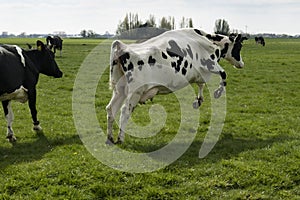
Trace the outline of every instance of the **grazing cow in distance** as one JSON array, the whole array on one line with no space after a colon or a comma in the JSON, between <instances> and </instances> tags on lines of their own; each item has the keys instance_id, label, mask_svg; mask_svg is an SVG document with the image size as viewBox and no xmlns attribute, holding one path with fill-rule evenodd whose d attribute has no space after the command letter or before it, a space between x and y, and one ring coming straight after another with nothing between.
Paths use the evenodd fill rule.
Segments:
<instances>
[{"instance_id":1,"label":"grazing cow in distance","mask_svg":"<svg viewBox=\"0 0 300 200\"><path fill-rule=\"evenodd\" d=\"M51 51L53 47L53 51L55 55L56 52L56 49L60 51L60 58L61 56L62 48L62 44L63 40L58 36L48 36L46 39L46 43L48 47Z\"/></svg>"},{"instance_id":2,"label":"grazing cow in distance","mask_svg":"<svg viewBox=\"0 0 300 200\"><path fill-rule=\"evenodd\" d=\"M123 143L125 136L125 128L131 114L138 103L144 103L158 94L166 94L180 89L192 83L196 83L199 88L198 95L193 103L195 109L199 108L204 99L203 94L203 89L204 85L209 79L212 74L220 75L221 79L219 88L215 90L214 97L219 98L225 90L226 82L226 72L218 63L222 57L238 68L242 68L244 63L240 54L242 43L245 38L240 35L235 36L211 35L197 29L183 29L178 30L168 31L158 36L141 43L131 44L125 44L118 40L114 41L111 46L110 65L110 85L113 90L112 98L106 108L107 112L107 139L106 144L114 144L113 133L113 123L117 112L121 109L120 124L120 131L118 137L117 143Z\"/></svg>"},{"instance_id":3,"label":"grazing cow in distance","mask_svg":"<svg viewBox=\"0 0 300 200\"><path fill-rule=\"evenodd\" d=\"M15 45L0 45L0 100L2 103L7 123L7 139L11 142L16 141L12 127L14 116L11 106L11 100L15 100L24 103L27 101L30 109L33 122L33 129L37 131L41 130L40 124L37 118L36 101L36 86L40 73L57 78L61 78L63 74L58 67L54 59L54 53L48 49L44 43L38 40L37 43L37 49L31 50L24 50Z\"/></svg>"},{"instance_id":4,"label":"grazing cow in distance","mask_svg":"<svg viewBox=\"0 0 300 200\"><path fill-rule=\"evenodd\" d=\"M263 37L261 36L257 37L255 37L255 40L256 44L262 44L260 45L265 46L265 41Z\"/></svg>"}]
</instances>

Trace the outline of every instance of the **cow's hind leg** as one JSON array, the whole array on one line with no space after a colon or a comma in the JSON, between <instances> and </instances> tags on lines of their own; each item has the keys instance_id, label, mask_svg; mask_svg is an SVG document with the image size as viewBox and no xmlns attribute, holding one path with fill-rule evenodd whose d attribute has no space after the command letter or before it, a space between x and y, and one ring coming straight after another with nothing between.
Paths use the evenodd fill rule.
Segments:
<instances>
[{"instance_id":1,"label":"cow's hind leg","mask_svg":"<svg viewBox=\"0 0 300 200\"><path fill-rule=\"evenodd\" d=\"M2 105L4 110L5 116L7 123L7 138L9 141L10 142L15 142L16 140L16 136L15 138L14 133L12 128L12 124L14 119L14 115L12 110L10 101L2 101Z\"/></svg>"},{"instance_id":2,"label":"cow's hind leg","mask_svg":"<svg viewBox=\"0 0 300 200\"><path fill-rule=\"evenodd\" d=\"M220 71L220 75L222 79L220 83L220 85L218 89L216 91L215 89L214 96L215 98L219 98L222 94L224 91L225 93L226 81L226 72L224 71Z\"/></svg>"},{"instance_id":3,"label":"cow's hind leg","mask_svg":"<svg viewBox=\"0 0 300 200\"><path fill-rule=\"evenodd\" d=\"M113 133L113 125L115 118L116 114L120 109L125 99L125 97L124 90L121 90L121 91L117 93L118 92L114 91L113 94L112 98L109 103L106 107L107 115L107 139L106 144L110 145L114 144Z\"/></svg>"},{"instance_id":4,"label":"cow's hind leg","mask_svg":"<svg viewBox=\"0 0 300 200\"><path fill-rule=\"evenodd\" d=\"M203 89L205 85L205 83L199 83L197 84L199 89L198 91L198 95L193 103L193 107L194 109L198 109L200 107L204 100L203 91Z\"/></svg>"},{"instance_id":5,"label":"cow's hind leg","mask_svg":"<svg viewBox=\"0 0 300 200\"><path fill-rule=\"evenodd\" d=\"M124 105L122 108L120 119L120 132L118 136L117 144L121 144L124 142L125 138L125 132L126 126L130 117L132 112L139 102L141 98L141 95L136 93L133 94L128 96Z\"/></svg>"}]
</instances>

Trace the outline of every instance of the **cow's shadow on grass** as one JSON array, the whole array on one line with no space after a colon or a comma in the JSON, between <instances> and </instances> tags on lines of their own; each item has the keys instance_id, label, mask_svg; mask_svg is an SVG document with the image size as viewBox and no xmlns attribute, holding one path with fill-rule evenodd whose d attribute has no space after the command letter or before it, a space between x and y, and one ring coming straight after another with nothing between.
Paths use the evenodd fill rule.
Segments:
<instances>
[{"instance_id":1,"label":"cow's shadow on grass","mask_svg":"<svg viewBox=\"0 0 300 200\"><path fill-rule=\"evenodd\" d=\"M194 141L193 143L187 151L179 160L188 162L190 166L198 164L201 162L211 163L215 163L225 159L231 159L237 157L239 157L241 153L251 151L261 150L271 148L274 144L278 144L290 141L298 140L298 139L281 135L271 137L264 139L259 138L255 137L249 138L246 137L242 138L236 138L229 134L224 134L221 138L216 144L213 149L209 152L207 156L203 158L199 158L199 151L201 147L203 141ZM181 162L175 162L174 164L175 166L180 165Z\"/></svg>"},{"instance_id":2,"label":"cow's shadow on grass","mask_svg":"<svg viewBox=\"0 0 300 200\"><path fill-rule=\"evenodd\" d=\"M261 150L265 149L270 148L275 144L284 143L284 142L296 140L296 138L288 137L284 135L280 135L271 137L263 139L256 137L247 138L249 137L237 138L229 134L223 134L217 142L212 150L208 154L208 155L203 158L199 158L199 151L203 143L203 139L197 138L195 140L184 154L173 163L172 163L170 167L191 167L194 165L198 165L200 162L211 163L215 163L225 159L230 159L236 157L238 157L241 153L249 151ZM142 152L146 150L152 151L156 148L157 149L162 148L162 146L158 144L153 145L153 143L148 145L144 143L142 144L134 143L134 150L137 151ZM182 166L182 163L185 163L184 166ZM182 145L181 143L177 145Z\"/></svg>"},{"instance_id":3,"label":"cow's shadow on grass","mask_svg":"<svg viewBox=\"0 0 300 200\"><path fill-rule=\"evenodd\" d=\"M72 135L68 137L60 138L52 138L48 139L43 132L38 132L35 137L37 138L33 141L28 142L18 141L14 143L9 145L5 145L5 147L0 147L0 169L3 169L10 165L25 162L29 162L36 161L42 159L45 154L52 151L55 147L59 146L77 144L81 144L81 141L78 135Z\"/></svg>"}]
</instances>

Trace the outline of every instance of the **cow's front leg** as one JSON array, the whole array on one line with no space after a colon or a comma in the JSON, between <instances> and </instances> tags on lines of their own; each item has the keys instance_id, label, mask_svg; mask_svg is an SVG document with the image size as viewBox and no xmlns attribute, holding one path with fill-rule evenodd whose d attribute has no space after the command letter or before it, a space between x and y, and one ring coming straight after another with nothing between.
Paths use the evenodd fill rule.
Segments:
<instances>
[{"instance_id":1,"label":"cow's front leg","mask_svg":"<svg viewBox=\"0 0 300 200\"><path fill-rule=\"evenodd\" d=\"M120 119L120 132L118 136L118 139L116 143L119 144L123 143L125 139L125 132L126 126L131 115L131 114L136 106L137 106L138 102L140 101L141 95L137 94L134 94L131 96L132 97L127 99L123 107L122 108Z\"/></svg>"},{"instance_id":2,"label":"cow's front leg","mask_svg":"<svg viewBox=\"0 0 300 200\"><path fill-rule=\"evenodd\" d=\"M42 129L40 125L40 123L37 119L37 115L36 102L36 90L35 88L33 89L28 91L28 102L32 118L33 122L33 130L36 131L42 131Z\"/></svg>"},{"instance_id":3,"label":"cow's front leg","mask_svg":"<svg viewBox=\"0 0 300 200\"><path fill-rule=\"evenodd\" d=\"M198 109L200 107L204 100L203 91L204 85L206 84L202 83L198 83L199 90L198 91L198 96L197 96L195 101L193 103L193 107L194 109Z\"/></svg>"},{"instance_id":4,"label":"cow's front leg","mask_svg":"<svg viewBox=\"0 0 300 200\"><path fill-rule=\"evenodd\" d=\"M220 85L218 89L216 91L215 89L214 96L216 98L222 97L221 96L224 91L225 93L226 81L226 72L224 71L220 71L220 75L222 79L220 83Z\"/></svg>"},{"instance_id":5,"label":"cow's front leg","mask_svg":"<svg viewBox=\"0 0 300 200\"><path fill-rule=\"evenodd\" d=\"M15 138L14 133L12 128L12 124L14 119L14 115L11 107L10 101L3 101L2 104L4 110L5 116L7 123L7 137L6 137L9 141L10 142L15 142L16 140L16 136Z\"/></svg>"}]
</instances>

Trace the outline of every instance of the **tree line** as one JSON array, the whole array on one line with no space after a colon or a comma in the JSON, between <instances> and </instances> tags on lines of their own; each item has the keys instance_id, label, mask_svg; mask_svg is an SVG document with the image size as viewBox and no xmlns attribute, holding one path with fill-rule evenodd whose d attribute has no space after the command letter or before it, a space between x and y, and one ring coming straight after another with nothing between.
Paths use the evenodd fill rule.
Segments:
<instances>
[{"instance_id":1,"label":"tree line","mask_svg":"<svg viewBox=\"0 0 300 200\"><path fill-rule=\"evenodd\" d=\"M176 29L175 18L170 16L166 17L162 17L162 18L158 20L158 24L156 23L157 21L154 15L150 15L148 19L144 22L140 19L138 14L130 13L126 14L123 20L120 20L116 30L116 35L118 35L122 38L135 39L143 39L152 37L158 35L167 30L172 30ZM231 32L228 22L224 19L219 19L215 21L215 25L214 32L217 34L228 35L232 32L237 33L237 30L232 30ZM179 23L179 28L192 28L194 27L192 18L182 17ZM85 38L93 38L98 35L92 30L82 30L80 33L81 36ZM139 30L137 28L153 28L151 29L147 29L147 32Z\"/></svg>"},{"instance_id":2,"label":"tree line","mask_svg":"<svg viewBox=\"0 0 300 200\"><path fill-rule=\"evenodd\" d=\"M138 28L142 28L149 27L163 29L170 30L174 30L176 27L175 22L175 18L170 16L166 17L163 17L160 19L158 24L156 24L156 19L154 15L150 15L148 19L144 22L140 20L138 14L131 13L127 13L123 20L119 22L116 33L118 35L124 32L132 30ZM182 17L182 18L179 24L179 28L193 28L193 23L192 18L188 18Z\"/></svg>"}]
</instances>

